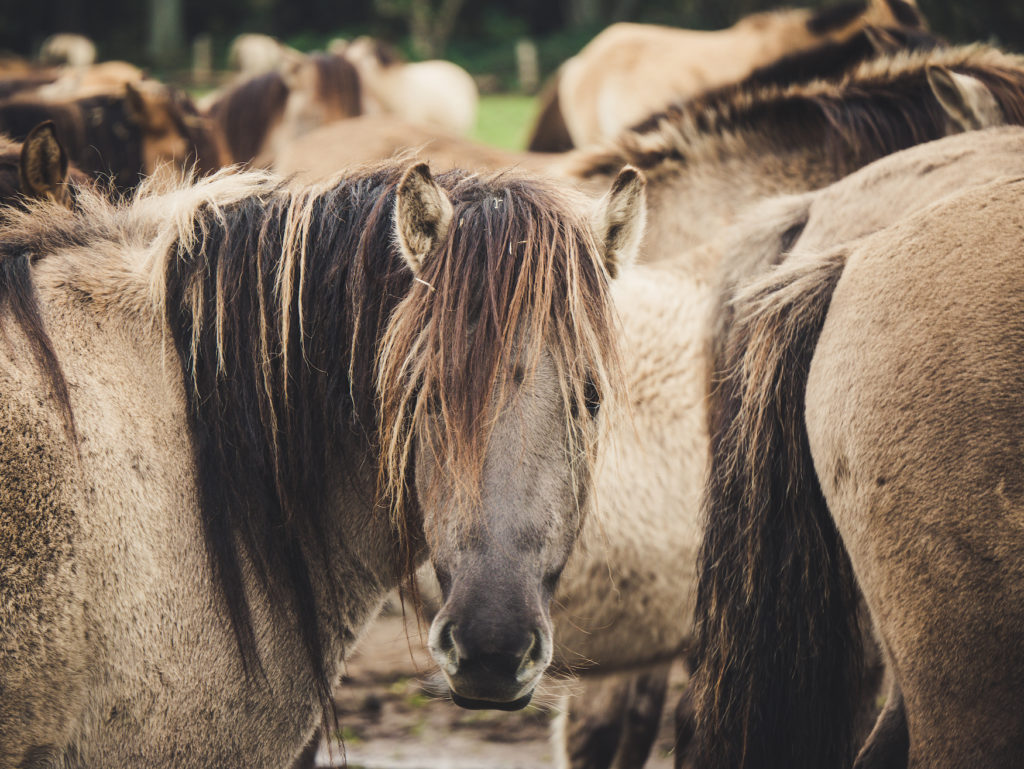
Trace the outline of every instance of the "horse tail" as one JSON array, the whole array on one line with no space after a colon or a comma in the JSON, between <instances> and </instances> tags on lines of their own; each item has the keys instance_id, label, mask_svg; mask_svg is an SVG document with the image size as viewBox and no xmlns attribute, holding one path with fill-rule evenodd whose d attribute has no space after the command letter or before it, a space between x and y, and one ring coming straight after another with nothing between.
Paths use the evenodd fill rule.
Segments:
<instances>
[{"instance_id":1,"label":"horse tail","mask_svg":"<svg viewBox=\"0 0 1024 769\"><path fill-rule=\"evenodd\" d=\"M541 108L530 135L527 150L535 152L563 152L573 149L575 145L569 133L560 105L559 92L560 72L556 72L549 80L538 98Z\"/></svg>"},{"instance_id":2,"label":"horse tail","mask_svg":"<svg viewBox=\"0 0 1024 769\"><path fill-rule=\"evenodd\" d=\"M697 716L696 765L708 769L824 769L851 765L855 716L860 697L862 638L858 614L858 592L847 556L824 499L813 466L804 418L804 399L810 363L835 289L845 263L845 253L835 253L814 262L781 267L748 287L736 300L736 318L725 355L726 375L712 395L711 462L704 503L705 533L698 563L694 690Z\"/></svg>"}]
</instances>

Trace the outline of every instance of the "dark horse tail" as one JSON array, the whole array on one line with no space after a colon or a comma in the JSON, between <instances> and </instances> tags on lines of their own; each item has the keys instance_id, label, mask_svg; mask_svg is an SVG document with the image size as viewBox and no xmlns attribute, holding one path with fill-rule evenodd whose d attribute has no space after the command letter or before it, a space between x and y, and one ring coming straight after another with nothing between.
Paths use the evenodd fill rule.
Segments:
<instances>
[{"instance_id":1,"label":"dark horse tail","mask_svg":"<svg viewBox=\"0 0 1024 769\"><path fill-rule=\"evenodd\" d=\"M559 93L560 72L556 72L544 87L538 99L540 110L529 139L527 150L534 152L564 152L574 148L574 144L569 132L561 109Z\"/></svg>"},{"instance_id":2,"label":"dark horse tail","mask_svg":"<svg viewBox=\"0 0 1024 769\"><path fill-rule=\"evenodd\" d=\"M835 289L845 263L845 254L836 254L808 265L782 267L746 290L735 303L735 322L728 332L722 369L710 396L711 465L705 496L705 535L699 559L694 688L697 714L696 765L706 769L829 769L851 765L863 658L857 590L848 558L825 503L813 466L804 418L805 393L810 363Z\"/></svg>"}]
</instances>

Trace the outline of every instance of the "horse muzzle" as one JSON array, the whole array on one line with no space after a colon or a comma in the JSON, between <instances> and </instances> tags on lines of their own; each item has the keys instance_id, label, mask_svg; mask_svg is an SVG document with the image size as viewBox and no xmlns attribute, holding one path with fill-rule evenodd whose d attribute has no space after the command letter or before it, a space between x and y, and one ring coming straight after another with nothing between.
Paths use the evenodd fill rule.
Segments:
<instances>
[{"instance_id":1,"label":"horse muzzle","mask_svg":"<svg viewBox=\"0 0 1024 769\"><path fill-rule=\"evenodd\" d=\"M445 617L443 611L435 620L431 628L429 646L432 655L439 665L451 690L453 700L457 705L469 709L519 710L529 704L537 684L552 658L551 631L538 626L527 629L486 627L483 632L471 622L461 625Z\"/></svg>"}]
</instances>

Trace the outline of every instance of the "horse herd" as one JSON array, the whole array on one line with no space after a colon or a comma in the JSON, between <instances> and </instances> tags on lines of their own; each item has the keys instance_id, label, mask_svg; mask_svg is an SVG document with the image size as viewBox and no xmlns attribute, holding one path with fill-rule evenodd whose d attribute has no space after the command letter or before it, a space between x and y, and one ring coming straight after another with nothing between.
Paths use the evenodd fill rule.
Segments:
<instances>
[{"instance_id":1,"label":"horse herd","mask_svg":"<svg viewBox=\"0 0 1024 769\"><path fill-rule=\"evenodd\" d=\"M308 766L346 658L392 588L427 593L425 563L440 595L427 641L455 702L467 708L519 709L528 703L546 670L582 675L559 732L561 763L574 769L642 766L666 697L668 664L684 656L692 680L676 711L677 767L1018 767L1024 759L1024 473L1021 468L1024 263L1011 257L1024 247L1024 59L985 45L949 46L929 34L919 10L903 0L871 0L820 11L758 15L720 33L678 32L700 52L697 63L655 43L671 31L636 28L646 60L630 87L616 56L631 27L614 28L561 68L542 107L530 154L494 151L393 106L367 112L364 48L381 67L407 66L363 40L312 57L280 50L274 68L231 85L200 110L187 95L124 67L21 70L0 82L0 196L0 359L0 768Z\"/></svg>"}]
</instances>

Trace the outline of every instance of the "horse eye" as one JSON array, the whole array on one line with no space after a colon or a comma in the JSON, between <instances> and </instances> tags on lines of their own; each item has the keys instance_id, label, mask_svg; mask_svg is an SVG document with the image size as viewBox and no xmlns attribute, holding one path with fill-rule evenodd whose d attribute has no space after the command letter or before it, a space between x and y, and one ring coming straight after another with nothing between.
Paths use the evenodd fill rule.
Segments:
<instances>
[{"instance_id":1,"label":"horse eye","mask_svg":"<svg viewBox=\"0 0 1024 769\"><path fill-rule=\"evenodd\" d=\"M594 382L588 377L584 390L585 404L587 410L591 418L596 418L600 409L600 397Z\"/></svg>"}]
</instances>

